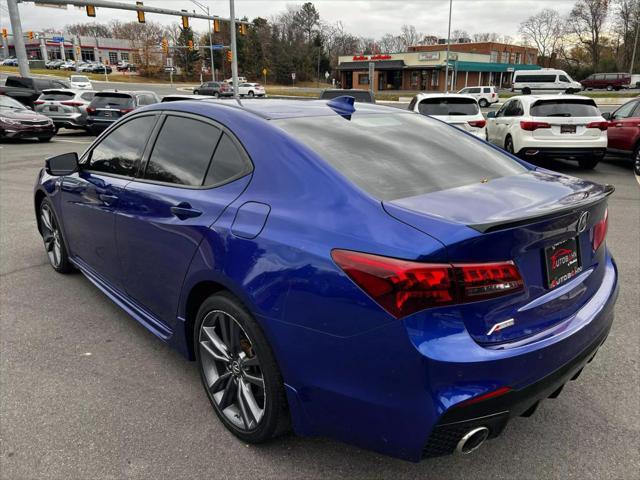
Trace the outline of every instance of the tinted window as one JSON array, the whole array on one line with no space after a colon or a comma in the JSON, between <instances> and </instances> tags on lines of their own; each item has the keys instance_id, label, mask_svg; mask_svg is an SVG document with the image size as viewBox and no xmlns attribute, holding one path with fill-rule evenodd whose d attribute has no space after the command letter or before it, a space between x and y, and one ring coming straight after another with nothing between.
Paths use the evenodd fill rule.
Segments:
<instances>
[{"instance_id":1,"label":"tinted window","mask_svg":"<svg viewBox=\"0 0 640 480\"><path fill-rule=\"evenodd\" d=\"M618 74L606 74L605 77L608 80L617 80L618 78Z\"/></svg>"},{"instance_id":2,"label":"tinted window","mask_svg":"<svg viewBox=\"0 0 640 480\"><path fill-rule=\"evenodd\" d=\"M8 86L20 88L31 88L32 84L31 79L25 78L25 79L17 77L8 77L5 83L6 86Z\"/></svg>"},{"instance_id":3,"label":"tinted window","mask_svg":"<svg viewBox=\"0 0 640 480\"><path fill-rule=\"evenodd\" d=\"M206 176L205 185L214 185L226 182L232 179L238 178L250 172L251 166L228 135L223 133Z\"/></svg>"},{"instance_id":4,"label":"tinted window","mask_svg":"<svg viewBox=\"0 0 640 480\"><path fill-rule=\"evenodd\" d=\"M537 117L582 117L601 116L593 100L566 100L540 100L531 106L531 115Z\"/></svg>"},{"instance_id":5,"label":"tinted window","mask_svg":"<svg viewBox=\"0 0 640 480\"><path fill-rule=\"evenodd\" d=\"M149 105L157 102L154 96L150 94L140 94L136 96L138 100L138 105Z\"/></svg>"},{"instance_id":6,"label":"tinted window","mask_svg":"<svg viewBox=\"0 0 640 480\"><path fill-rule=\"evenodd\" d=\"M479 88L469 88L465 93L475 94L480 93L481 93L481 89Z\"/></svg>"},{"instance_id":7,"label":"tinted window","mask_svg":"<svg viewBox=\"0 0 640 480\"><path fill-rule=\"evenodd\" d=\"M76 95L72 92L48 92L41 94L40 99L50 101L65 101L73 98Z\"/></svg>"},{"instance_id":8,"label":"tinted window","mask_svg":"<svg viewBox=\"0 0 640 480\"><path fill-rule=\"evenodd\" d=\"M488 179L517 174L527 171L523 166L492 148L448 125L427 117L410 113L361 114L354 113L349 120L339 116L282 119L273 122L310 148L355 184L375 197L384 200L398 199L465 185Z\"/></svg>"},{"instance_id":9,"label":"tinted window","mask_svg":"<svg viewBox=\"0 0 640 480\"><path fill-rule=\"evenodd\" d=\"M86 93L82 93L80 97L84 100L86 101L90 101L94 98L95 94L95 92L84 92Z\"/></svg>"},{"instance_id":10,"label":"tinted window","mask_svg":"<svg viewBox=\"0 0 640 480\"><path fill-rule=\"evenodd\" d=\"M4 95L0 95L0 108L16 110L24 110L26 109L25 105L14 99L10 97Z\"/></svg>"},{"instance_id":11,"label":"tinted window","mask_svg":"<svg viewBox=\"0 0 640 480\"><path fill-rule=\"evenodd\" d=\"M418 107L421 114L426 115L444 116L449 115L476 115L479 111L478 104L474 99L466 98L429 98L421 101Z\"/></svg>"},{"instance_id":12,"label":"tinted window","mask_svg":"<svg viewBox=\"0 0 640 480\"><path fill-rule=\"evenodd\" d=\"M487 87L489 88L484 88L483 91L485 93L491 93L492 90L491 87Z\"/></svg>"},{"instance_id":13,"label":"tinted window","mask_svg":"<svg viewBox=\"0 0 640 480\"><path fill-rule=\"evenodd\" d=\"M634 110L635 105L640 105L640 103L633 102L629 102L621 107L615 112L614 117L618 119L632 117Z\"/></svg>"},{"instance_id":14,"label":"tinted window","mask_svg":"<svg viewBox=\"0 0 640 480\"><path fill-rule=\"evenodd\" d=\"M156 116L143 116L124 123L114 130L93 149L90 156L87 169L94 171L109 173L127 176L134 176L137 172L138 168L147 140L156 121Z\"/></svg>"},{"instance_id":15,"label":"tinted window","mask_svg":"<svg viewBox=\"0 0 640 480\"><path fill-rule=\"evenodd\" d=\"M563 82L568 83L570 82L568 78L564 75L560 75L559 78L560 81Z\"/></svg>"},{"instance_id":16,"label":"tinted window","mask_svg":"<svg viewBox=\"0 0 640 480\"><path fill-rule=\"evenodd\" d=\"M521 83L535 83L552 82L556 82L556 75L519 75L515 77L514 83L518 82Z\"/></svg>"},{"instance_id":17,"label":"tinted window","mask_svg":"<svg viewBox=\"0 0 640 480\"><path fill-rule=\"evenodd\" d=\"M517 100L512 100L514 101L509 102L504 112L504 116L507 117L522 116L524 113L523 108L521 102Z\"/></svg>"},{"instance_id":18,"label":"tinted window","mask_svg":"<svg viewBox=\"0 0 640 480\"><path fill-rule=\"evenodd\" d=\"M202 186L204 178L215 148L221 133L219 129L207 123L183 117L168 116L156 141L153 150L146 168L144 178L157 181L190 186Z\"/></svg>"},{"instance_id":19,"label":"tinted window","mask_svg":"<svg viewBox=\"0 0 640 480\"><path fill-rule=\"evenodd\" d=\"M120 108L130 108L133 104L133 98L129 95L112 95L96 94L94 98L91 103L91 106L95 108L103 108L107 107Z\"/></svg>"}]
</instances>

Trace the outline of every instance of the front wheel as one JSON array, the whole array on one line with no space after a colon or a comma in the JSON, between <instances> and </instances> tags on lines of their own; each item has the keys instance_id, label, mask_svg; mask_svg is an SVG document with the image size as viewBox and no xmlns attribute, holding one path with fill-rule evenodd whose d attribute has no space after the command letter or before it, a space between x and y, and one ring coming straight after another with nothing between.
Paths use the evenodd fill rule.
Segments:
<instances>
[{"instance_id":1,"label":"front wheel","mask_svg":"<svg viewBox=\"0 0 640 480\"><path fill-rule=\"evenodd\" d=\"M634 163L634 174L640 176L640 145L638 145L635 150L634 153L633 159Z\"/></svg>"},{"instance_id":2,"label":"front wheel","mask_svg":"<svg viewBox=\"0 0 640 480\"><path fill-rule=\"evenodd\" d=\"M578 162L580 167L586 169L594 169L601 159L602 158L596 157L590 157L592 158L587 158L579 159Z\"/></svg>"},{"instance_id":3,"label":"front wheel","mask_svg":"<svg viewBox=\"0 0 640 480\"><path fill-rule=\"evenodd\" d=\"M526 87L522 89L522 94L526 95L530 95L531 93L531 89L528 87Z\"/></svg>"},{"instance_id":4,"label":"front wheel","mask_svg":"<svg viewBox=\"0 0 640 480\"><path fill-rule=\"evenodd\" d=\"M485 99L484 98L479 101L479 106L482 108L487 108L489 106L489 102Z\"/></svg>"},{"instance_id":5,"label":"front wheel","mask_svg":"<svg viewBox=\"0 0 640 480\"><path fill-rule=\"evenodd\" d=\"M198 311L194 333L195 353L203 385L215 412L227 429L243 441L250 443L262 443L288 430L290 424L282 377L270 347L259 325L235 297L228 293L222 292L211 296L205 300Z\"/></svg>"},{"instance_id":6,"label":"front wheel","mask_svg":"<svg viewBox=\"0 0 640 480\"><path fill-rule=\"evenodd\" d=\"M51 136L49 137L40 137L37 139L41 142L48 142L52 140L50 139L54 138Z\"/></svg>"},{"instance_id":7,"label":"front wheel","mask_svg":"<svg viewBox=\"0 0 640 480\"><path fill-rule=\"evenodd\" d=\"M59 223L49 200L45 198L40 205L38 222L48 258L53 269L60 273L67 273L72 272L73 268L68 258L66 247L62 234L59 227Z\"/></svg>"},{"instance_id":8,"label":"front wheel","mask_svg":"<svg viewBox=\"0 0 640 480\"><path fill-rule=\"evenodd\" d=\"M255 95L253 91L249 91L248 94L249 97L254 97L254 95Z\"/></svg>"}]
</instances>

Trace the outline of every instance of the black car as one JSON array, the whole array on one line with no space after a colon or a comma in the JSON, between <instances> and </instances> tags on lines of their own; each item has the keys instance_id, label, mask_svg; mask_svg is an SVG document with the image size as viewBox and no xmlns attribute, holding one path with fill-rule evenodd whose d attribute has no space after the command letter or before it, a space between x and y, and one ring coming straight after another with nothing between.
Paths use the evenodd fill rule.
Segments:
<instances>
[{"instance_id":1,"label":"black car","mask_svg":"<svg viewBox=\"0 0 640 480\"><path fill-rule=\"evenodd\" d=\"M161 102L159 98L154 92L144 91L104 91L97 93L87 108L87 127L90 132L96 134L105 129L118 120L123 116L139 107Z\"/></svg>"},{"instance_id":2,"label":"black car","mask_svg":"<svg viewBox=\"0 0 640 480\"><path fill-rule=\"evenodd\" d=\"M198 87L194 89L193 93L197 95L210 95L216 97L229 97L233 96L233 87L224 82L216 82L210 81L202 84Z\"/></svg>"},{"instance_id":3,"label":"black car","mask_svg":"<svg viewBox=\"0 0 640 480\"><path fill-rule=\"evenodd\" d=\"M97 73L104 74L106 71L107 75L112 73L112 69L110 66L101 64L93 64L91 65L82 71L89 73Z\"/></svg>"},{"instance_id":4,"label":"black car","mask_svg":"<svg viewBox=\"0 0 640 480\"><path fill-rule=\"evenodd\" d=\"M369 103L375 103L375 99L374 95L370 92L366 90L350 89L326 89L321 92L319 99L330 100L342 96L349 96L354 97L356 102Z\"/></svg>"}]
</instances>

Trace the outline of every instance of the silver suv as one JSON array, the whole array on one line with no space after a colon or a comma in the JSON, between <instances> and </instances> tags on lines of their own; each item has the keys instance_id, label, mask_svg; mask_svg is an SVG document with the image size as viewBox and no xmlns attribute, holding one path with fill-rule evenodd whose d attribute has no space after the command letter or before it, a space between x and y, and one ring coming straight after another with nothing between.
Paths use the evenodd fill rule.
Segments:
<instances>
[{"instance_id":1,"label":"silver suv","mask_svg":"<svg viewBox=\"0 0 640 480\"><path fill-rule=\"evenodd\" d=\"M33 103L37 112L47 116L53 120L56 130L60 128L81 129L87 129L87 107L95 95L96 91L84 90L60 89L48 89L43 91L39 98Z\"/></svg>"}]
</instances>

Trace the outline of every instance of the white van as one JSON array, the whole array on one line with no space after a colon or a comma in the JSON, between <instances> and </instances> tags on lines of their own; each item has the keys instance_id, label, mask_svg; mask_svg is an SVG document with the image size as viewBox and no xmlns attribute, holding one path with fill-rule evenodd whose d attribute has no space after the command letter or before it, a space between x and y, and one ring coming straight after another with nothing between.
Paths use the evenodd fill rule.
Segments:
<instances>
[{"instance_id":1,"label":"white van","mask_svg":"<svg viewBox=\"0 0 640 480\"><path fill-rule=\"evenodd\" d=\"M539 70L523 70L515 71L513 75L513 82L512 91L518 93L526 94L536 93L540 94L553 93L575 93L582 90L582 85L578 82L572 79L567 73L562 70L548 69L541 69Z\"/></svg>"}]
</instances>

